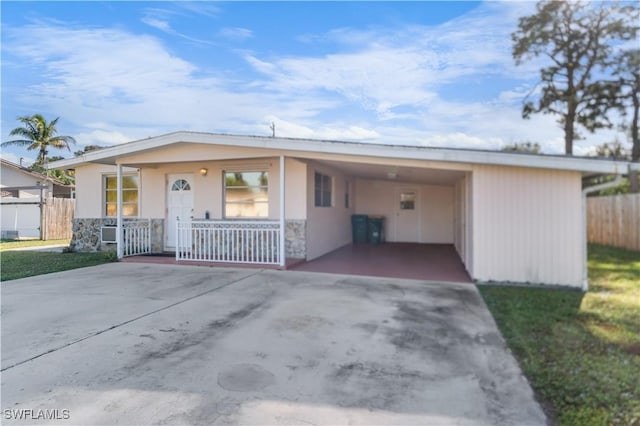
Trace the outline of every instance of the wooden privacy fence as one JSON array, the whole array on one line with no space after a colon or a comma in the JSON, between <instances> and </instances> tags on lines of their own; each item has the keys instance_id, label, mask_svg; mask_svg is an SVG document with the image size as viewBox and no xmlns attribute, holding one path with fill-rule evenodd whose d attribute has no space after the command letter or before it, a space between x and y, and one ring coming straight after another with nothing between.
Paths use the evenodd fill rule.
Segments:
<instances>
[{"instance_id":1,"label":"wooden privacy fence","mask_svg":"<svg viewBox=\"0 0 640 426\"><path fill-rule=\"evenodd\" d=\"M42 215L41 219L42 235L42 240L67 239L71 239L72 235L72 221L74 216L75 204L75 199L53 198L48 198L42 207Z\"/></svg>"},{"instance_id":2,"label":"wooden privacy fence","mask_svg":"<svg viewBox=\"0 0 640 426\"><path fill-rule=\"evenodd\" d=\"M587 233L589 242L602 244L640 251L640 194L624 194L611 196L587 197Z\"/></svg>"}]
</instances>

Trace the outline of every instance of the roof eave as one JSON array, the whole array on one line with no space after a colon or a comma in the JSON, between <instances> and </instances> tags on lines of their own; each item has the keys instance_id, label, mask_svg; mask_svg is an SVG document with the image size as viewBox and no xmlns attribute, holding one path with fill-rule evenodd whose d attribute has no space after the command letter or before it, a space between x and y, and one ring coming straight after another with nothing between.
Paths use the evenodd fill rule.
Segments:
<instances>
[{"instance_id":1,"label":"roof eave","mask_svg":"<svg viewBox=\"0 0 640 426\"><path fill-rule=\"evenodd\" d=\"M576 171L586 173L600 173L613 174L626 173L629 167L629 162L591 159L577 157L551 156L493 151L485 151L392 145L368 144L352 142L330 141L273 137L232 135L191 132L176 132L156 137L144 139L84 154L76 158L61 160L48 164L51 169L69 169L86 163L117 164L117 158L131 154L154 149L177 143L196 143L222 146L227 145L301 152L312 152L400 159L481 164ZM366 148L366 152L362 152L362 148Z\"/></svg>"}]
</instances>

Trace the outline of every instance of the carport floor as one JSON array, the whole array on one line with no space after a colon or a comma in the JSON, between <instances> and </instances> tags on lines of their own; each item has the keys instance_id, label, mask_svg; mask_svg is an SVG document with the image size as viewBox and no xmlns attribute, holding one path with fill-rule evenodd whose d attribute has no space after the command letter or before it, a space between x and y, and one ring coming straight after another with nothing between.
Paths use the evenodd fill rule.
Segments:
<instances>
[{"instance_id":1,"label":"carport floor","mask_svg":"<svg viewBox=\"0 0 640 426\"><path fill-rule=\"evenodd\" d=\"M453 245L442 244L385 243L376 245L362 244L353 244L345 246L311 261L292 266L290 269L302 271L333 273L352 275L359 275L452 282L472 282Z\"/></svg>"}]
</instances>

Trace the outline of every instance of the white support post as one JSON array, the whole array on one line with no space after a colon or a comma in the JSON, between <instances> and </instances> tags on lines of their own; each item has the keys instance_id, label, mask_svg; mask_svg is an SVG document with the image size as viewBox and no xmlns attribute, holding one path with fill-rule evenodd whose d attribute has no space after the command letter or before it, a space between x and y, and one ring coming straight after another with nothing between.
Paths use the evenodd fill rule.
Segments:
<instances>
[{"instance_id":1,"label":"white support post","mask_svg":"<svg viewBox=\"0 0 640 426\"><path fill-rule=\"evenodd\" d=\"M123 237L123 226L122 203L123 199L122 192L122 165L117 163L117 227L116 231L117 251L117 258L122 259L124 254Z\"/></svg>"},{"instance_id":2,"label":"white support post","mask_svg":"<svg viewBox=\"0 0 640 426\"><path fill-rule=\"evenodd\" d=\"M279 255L280 259L280 266L283 270L286 266L286 250L285 243L286 245L285 224L285 158L282 154L280 157L280 201L279 205L280 209L280 231L279 235L280 245L280 250Z\"/></svg>"}]
</instances>

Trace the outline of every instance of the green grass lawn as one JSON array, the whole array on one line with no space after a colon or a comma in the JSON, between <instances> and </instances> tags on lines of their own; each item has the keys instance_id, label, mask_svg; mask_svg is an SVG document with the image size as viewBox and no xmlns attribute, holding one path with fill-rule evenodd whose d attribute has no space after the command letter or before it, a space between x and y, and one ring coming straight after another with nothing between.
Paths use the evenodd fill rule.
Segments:
<instances>
[{"instance_id":1,"label":"green grass lawn","mask_svg":"<svg viewBox=\"0 0 640 426\"><path fill-rule=\"evenodd\" d=\"M480 290L499 327L546 410L558 425L640 425L640 253L627 251L603 246L591 245L589 249L589 266L590 288L587 293L570 290L481 285Z\"/></svg>"},{"instance_id":2,"label":"green grass lawn","mask_svg":"<svg viewBox=\"0 0 640 426\"><path fill-rule=\"evenodd\" d=\"M115 256L110 253L63 253L28 251L3 251L0 255L0 281L5 281L32 276L78 268L97 265L115 260Z\"/></svg>"},{"instance_id":3,"label":"green grass lawn","mask_svg":"<svg viewBox=\"0 0 640 426\"><path fill-rule=\"evenodd\" d=\"M17 248L36 247L48 246L57 245L69 245L70 241L71 240L65 239L61 240L48 240L44 241L40 240L0 240L0 252Z\"/></svg>"}]
</instances>

